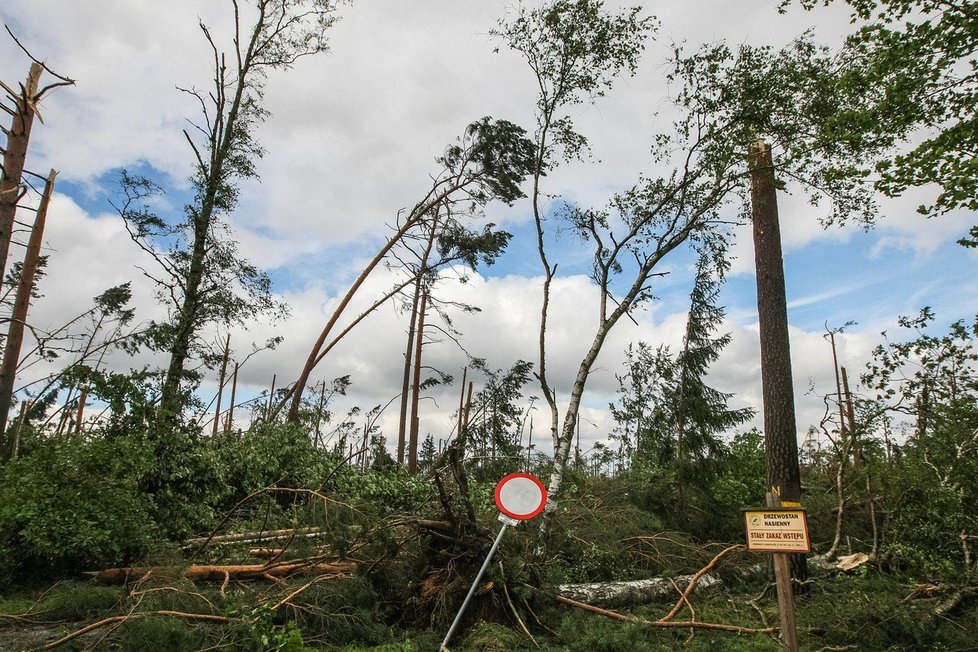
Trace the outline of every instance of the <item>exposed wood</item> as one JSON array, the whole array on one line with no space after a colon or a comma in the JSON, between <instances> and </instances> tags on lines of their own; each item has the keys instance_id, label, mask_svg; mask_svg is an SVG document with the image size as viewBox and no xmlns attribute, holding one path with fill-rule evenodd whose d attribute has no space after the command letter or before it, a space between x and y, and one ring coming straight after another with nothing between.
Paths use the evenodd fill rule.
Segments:
<instances>
[{"instance_id":1,"label":"exposed wood","mask_svg":"<svg viewBox=\"0 0 978 652\"><path fill-rule=\"evenodd\" d=\"M853 400L845 367L841 367L841 371L844 395L849 427L848 431L853 462L854 471L859 471L861 467L861 453L857 437L858 437L856 426Z\"/></svg>"},{"instance_id":2,"label":"exposed wood","mask_svg":"<svg viewBox=\"0 0 978 652\"><path fill-rule=\"evenodd\" d=\"M747 549L743 544L737 544L726 548L712 558L710 562L699 571L692 576L688 583L687 587L681 594L679 599L673 608L667 615L659 620L663 622L670 620L681 611L683 604L689 606L688 598L699 582L711 570L716 566L720 559L730 553ZM719 577L715 583L720 583Z\"/></svg>"},{"instance_id":3,"label":"exposed wood","mask_svg":"<svg viewBox=\"0 0 978 652\"><path fill-rule=\"evenodd\" d=\"M229 356L230 336L230 332L226 339L226 343L223 355L219 379L214 420L212 431L212 437L217 437L220 422L222 397L225 384L227 365Z\"/></svg>"},{"instance_id":4,"label":"exposed wood","mask_svg":"<svg viewBox=\"0 0 978 652\"><path fill-rule=\"evenodd\" d=\"M35 61L30 67L27 78L19 93L11 93L10 99L14 102L11 126L7 132L7 141L4 149L3 166L0 172L0 283L2 283L7 271L6 264L12 237L18 203L23 195L21 184L35 111L39 81L43 71L43 66Z\"/></svg>"},{"instance_id":5,"label":"exposed wood","mask_svg":"<svg viewBox=\"0 0 978 652\"><path fill-rule=\"evenodd\" d=\"M317 527L286 529L241 533L235 533L210 537L202 537L186 540L184 545L191 546L206 543L222 544L237 543L249 543L253 541L268 541L285 539L292 535L301 536L318 535L322 531Z\"/></svg>"},{"instance_id":6,"label":"exposed wood","mask_svg":"<svg viewBox=\"0 0 978 652\"><path fill-rule=\"evenodd\" d=\"M228 407L227 420L225 430L225 435L230 435L233 427L233 417L235 405L239 367L239 363L235 362L232 378L232 387L229 408Z\"/></svg>"}]
</instances>

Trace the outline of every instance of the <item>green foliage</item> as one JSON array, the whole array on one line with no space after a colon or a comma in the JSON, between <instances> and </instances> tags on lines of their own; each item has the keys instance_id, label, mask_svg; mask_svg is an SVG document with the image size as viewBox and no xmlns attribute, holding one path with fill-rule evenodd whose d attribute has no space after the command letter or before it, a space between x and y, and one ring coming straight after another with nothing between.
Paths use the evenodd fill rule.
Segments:
<instances>
[{"instance_id":1,"label":"green foliage","mask_svg":"<svg viewBox=\"0 0 978 652\"><path fill-rule=\"evenodd\" d=\"M881 146L874 142L858 142L842 137L827 123L863 99L840 89L838 79L841 58L803 36L779 52L768 46L741 45L733 49L724 43L706 46L689 56L677 48L671 80L680 84L676 101L689 115L677 124L678 134L685 139L692 135L702 139L707 160L748 171L747 147L760 137L772 144L780 181L799 180L813 206L828 198L831 212L822 218L823 223L841 223L853 219L869 225L878 213L873 189L862 166ZM747 194L743 194L745 217L749 216Z\"/></svg>"},{"instance_id":2,"label":"green foliage","mask_svg":"<svg viewBox=\"0 0 978 652\"><path fill-rule=\"evenodd\" d=\"M211 636L206 629L195 627L173 617L159 616L133 619L124 624L118 633L115 649L127 652L172 652L176 650L198 649L207 646Z\"/></svg>"},{"instance_id":3,"label":"green foliage","mask_svg":"<svg viewBox=\"0 0 978 652\"><path fill-rule=\"evenodd\" d=\"M271 486L294 488L316 488L331 469L341 463L341 458L315 447L307 434L299 427L284 424L260 422L239 437L220 437L210 443L214 450L217 466L221 471L220 478L223 488L220 504L225 510L254 491Z\"/></svg>"},{"instance_id":4,"label":"green foliage","mask_svg":"<svg viewBox=\"0 0 978 652\"><path fill-rule=\"evenodd\" d=\"M520 6L515 17L508 21L501 21L492 34L525 58L537 79L541 91L537 101L538 124L537 147L542 167L555 165L557 156L576 158L587 149L587 139L575 131L570 116L557 116L559 110L596 99L610 89L615 79L625 70L634 76L645 39L655 30L655 21L650 18L639 18L640 8L628 8L617 14L607 13L599 0L556 0L534 10Z\"/></svg>"},{"instance_id":5,"label":"green foliage","mask_svg":"<svg viewBox=\"0 0 978 652\"><path fill-rule=\"evenodd\" d=\"M102 568L139 559L159 543L160 528L153 520L154 504L151 497L141 492L138 480L152 463L151 449L139 440L121 438L48 442L36 448L30 456L10 462L0 472L0 568L8 578L30 570L59 574Z\"/></svg>"},{"instance_id":6,"label":"green foliage","mask_svg":"<svg viewBox=\"0 0 978 652\"><path fill-rule=\"evenodd\" d=\"M889 196L898 196L909 188L936 184L940 191L932 204L918 208L923 215L939 215L958 208L978 209L978 170L974 154L978 141L978 116L975 111L978 100L978 21L971 2L930 0L848 0L859 29L846 40L845 53L848 62L838 86L856 102L829 121L835 135L863 143L876 141L890 147L885 156L876 156L874 171L880 176L875 187ZM972 227L971 236L960 243L975 247L978 227ZM814 0L801 0L806 9L819 3Z\"/></svg>"},{"instance_id":7,"label":"green foliage","mask_svg":"<svg viewBox=\"0 0 978 652\"><path fill-rule=\"evenodd\" d=\"M650 346L643 342L626 350L626 374L618 377L620 406L613 404L609 406L617 425L615 436L632 463L664 470L674 466L678 468L680 482L684 482L695 465L700 473L708 469L707 461L721 456L722 448L719 435L741 425L754 415L750 408L729 409L726 402L733 396L710 387L703 380L731 338L728 333L715 338L714 333L724 320L725 310L716 305L720 285L729 266L726 256L726 245L722 238L709 236L702 242L693 289L690 296L691 304L681 350L674 356L662 345L653 353Z\"/></svg>"},{"instance_id":8,"label":"green foliage","mask_svg":"<svg viewBox=\"0 0 978 652\"><path fill-rule=\"evenodd\" d=\"M477 625L465 638L460 647L461 652L507 652L518 649L526 642L521 636L511 629L498 624L484 622Z\"/></svg>"}]
</instances>

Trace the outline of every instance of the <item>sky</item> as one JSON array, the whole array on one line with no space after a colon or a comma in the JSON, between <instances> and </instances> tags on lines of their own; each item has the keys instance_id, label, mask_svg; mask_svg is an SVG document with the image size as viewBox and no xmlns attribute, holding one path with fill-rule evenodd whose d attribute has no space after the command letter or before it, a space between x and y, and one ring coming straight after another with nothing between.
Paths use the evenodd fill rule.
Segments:
<instances>
[{"instance_id":1,"label":"sky","mask_svg":"<svg viewBox=\"0 0 978 652\"><path fill-rule=\"evenodd\" d=\"M488 35L498 20L514 13L510 0L399 1L364 0L340 6L329 53L301 60L291 71L269 75L265 96L269 117L256 133L266 152L258 164L259 181L245 183L231 223L243 254L273 277L276 296L291 308L288 318L261 321L230 331L235 359L244 360L254 344L281 335L280 347L251 356L240 372L238 398L295 380L315 338L351 282L381 245L399 211L413 205L426 191L438 157L470 122L487 115L533 128L533 76L519 57ZM27 166L35 172L60 171L44 239L50 262L29 320L38 328L51 329L89 308L92 297L119 283L131 281L139 320L166 316L141 269L153 264L131 241L111 202L118 201L118 178L122 168L150 175L168 190L160 209L176 215L188 196L192 156L181 131L199 117L194 99L178 88L208 88L210 55L198 25L202 20L225 45L231 22L230 3L216 0L90 0L36 0L0 6L0 17L37 58L78 84L52 92L39 108L44 124L35 124ZM881 217L874 228L819 226L821 212L796 192L779 197L799 434L823 417L822 395L834 391L834 374L826 330L854 321L837 339L840 363L855 376L896 318L932 306L939 326L974 316L978 291L974 254L955 244L975 218L962 212L927 221L914 209L934 193L917 188L899 199L881 201ZM592 105L575 106L571 117L594 146L590 160L566 165L547 176L545 192L583 206L602 206L653 168L650 152L653 135L670 127L666 60L677 43L688 49L719 41L780 47L807 30L827 45L837 45L851 27L844 6L778 13L778 0L692 0L645 6L661 23L636 72ZM519 358L534 362L542 280L535 254L529 203L487 208L487 218L514 234L509 250L495 266L470 274L466 284L445 280L440 290L445 298L477 306L479 313L452 315L461 341L430 346L425 362L457 377L454 385L430 393L422 404L421 433L444 437L451 431L465 351L506 369ZM687 252L664 259L655 299L619 325L608 340L588 383L580 439L585 450L608 437L614 426L606 406L614 399L626 347L632 342L680 346L694 262ZM384 405L399 393L406 323L405 315L387 305L368 318L315 370L311 383L351 373L352 385L344 407ZM709 384L734 395L730 406L761 408L756 303L750 226L736 227L732 269L721 295L732 340L710 373ZM565 236L554 243L560 266L551 309L549 377L562 398L593 335L597 291L584 272L588 253L581 242ZM30 61L5 34L0 39L0 79L12 85L25 77ZM390 273L382 270L366 284L352 314L391 285ZM119 372L160 361L143 353L133 358L117 355L106 363ZM396 433L396 404L378 421L390 440ZM217 371L207 373L199 394L207 402L216 392ZM209 334L222 343L225 330ZM531 383L524 393L541 395Z\"/></svg>"}]
</instances>

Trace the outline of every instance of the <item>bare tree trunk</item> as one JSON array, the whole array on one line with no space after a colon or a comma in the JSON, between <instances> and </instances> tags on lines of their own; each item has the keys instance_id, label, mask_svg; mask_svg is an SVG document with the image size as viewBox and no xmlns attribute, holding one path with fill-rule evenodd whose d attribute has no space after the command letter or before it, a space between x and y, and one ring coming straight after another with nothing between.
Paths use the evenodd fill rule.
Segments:
<instances>
[{"instance_id":1,"label":"bare tree trunk","mask_svg":"<svg viewBox=\"0 0 978 652\"><path fill-rule=\"evenodd\" d=\"M854 471L858 471L861 467L861 455L858 440L858 436L855 419L854 408L852 397L850 390L846 370L843 366L841 369L843 388L847 413L849 424L849 428L848 432L850 440L850 449L852 454L853 460Z\"/></svg>"},{"instance_id":2,"label":"bare tree trunk","mask_svg":"<svg viewBox=\"0 0 978 652\"><path fill-rule=\"evenodd\" d=\"M79 397L75 421L76 421L75 432L79 434L83 433L83 426L82 428L84 414L88 393L87 389L81 389Z\"/></svg>"},{"instance_id":3,"label":"bare tree trunk","mask_svg":"<svg viewBox=\"0 0 978 652\"><path fill-rule=\"evenodd\" d=\"M424 288L418 311L418 320L414 358L414 374L411 401L411 420L408 447L408 468L411 473L415 473L417 469L417 462L418 444L420 424L419 405L420 394L422 349L423 345L425 317L428 300L428 291Z\"/></svg>"},{"instance_id":4,"label":"bare tree trunk","mask_svg":"<svg viewBox=\"0 0 978 652\"><path fill-rule=\"evenodd\" d=\"M397 449L397 463L402 466L404 462L404 452L408 427L408 415L409 409L411 373L413 358L412 353L415 343L415 332L418 320L419 303L428 262L436 238L437 226L437 214L432 225L432 229L430 234L417 271L405 350L400 404L398 438Z\"/></svg>"},{"instance_id":5,"label":"bare tree trunk","mask_svg":"<svg viewBox=\"0 0 978 652\"><path fill-rule=\"evenodd\" d=\"M219 381L218 390L216 398L216 406L212 433L212 437L216 437L218 433L221 413L221 406L226 374L228 360L229 356L230 332L226 340L226 344L222 361L221 370L219 376Z\"/></svg>"},{"instance_id":6,"label":"bare tree trunk","mask_svg":"<svg viewBox=\"0 0 978 652\"><path fill-rule=\"evenodd\" d=\"M12 237L17 206L23 194L21 184L35 111L35 103L38 98L38 85L43 69L42 65L35 62L30 67L27 79L19 95L10 97L14 100L12 121L9 131L5 130L7 137L7 142L3 152L3 168L0 172L0 285L6 274L6 264Z\"/></svg>"},{"instance_id":7,"label":"bare tree trunk","mask_svg":"<svg viewBox=\"0 0 978 652\"><path fill-rule=\"evenodd\" d=\"M236 392L238 377L239 365L236 361L234 368L232 379L232 388L225 432L226 435L230 435L233 427L233 419L236 397Z\"/></svg>"},{"instance_id":8,"label":"bare tree trunk","mask_svg":"<svg viewBox=\"0 0 978 652\"><path fill-rule=\"evenodd\" d=\"M415 285L415 289L409 322L402 374L402 384L401 399L399 409L399 418L397 448L397 461L399 465L403 465L406 442L409 430L408 425L409 408L411 397L411 383L413 364L413 352L415 345L415 337L421 288L421 278L419 274Z\"/></svg>"},{"instance_id":9,"label":"bare tree trunk","mask_svg":"<svg viewBox=\"0 0 978 652\"><path fill-rule=\"evenodd\" d=\"M8 414L12 403L14 386L30 301L39 260L48 206L52 195L57 172L51 169L37 211L35 221L28 244L16 294L13 312L4 349L2 363L0 367L0 455L5 462L14 456L14 439L7 439Z\"/></svg>"},{"instance_id":10,"label":"bare tree trunk","mask_svg":"<svg viewBox=\"0 0 978 652\"><path fill-rule=\"evenodd\" d=\"M800 503L801 488L787 314L786 297L777 202L777 188L770 145L759 140L749 150L750 162L751 192L761 359L764 429L768 486L775 489L782 501ZM804 555L791 555L792 577L800 582L808 578L807 563Z\"/></svg>"}]
</instances>

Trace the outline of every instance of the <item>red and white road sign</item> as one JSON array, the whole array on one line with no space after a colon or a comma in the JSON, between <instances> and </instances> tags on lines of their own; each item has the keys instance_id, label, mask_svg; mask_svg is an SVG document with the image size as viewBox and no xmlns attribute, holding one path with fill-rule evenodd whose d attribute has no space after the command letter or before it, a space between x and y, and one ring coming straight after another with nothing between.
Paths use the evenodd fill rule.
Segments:
<instances>
[{"instance_id":1,"label":"red and white road sign","mask_svg":"<svg viewBox=\"0 0 978 652\"><path fill-rule=\"evenodd\" d=\"M527 520L538 516L543 510L547 501L547 492L542 482L536 477L527 473L513 473L503 478L497 485L495 489L495 502L501 513L508 517L518 520Z\"/></svg>"}]
</instances>

